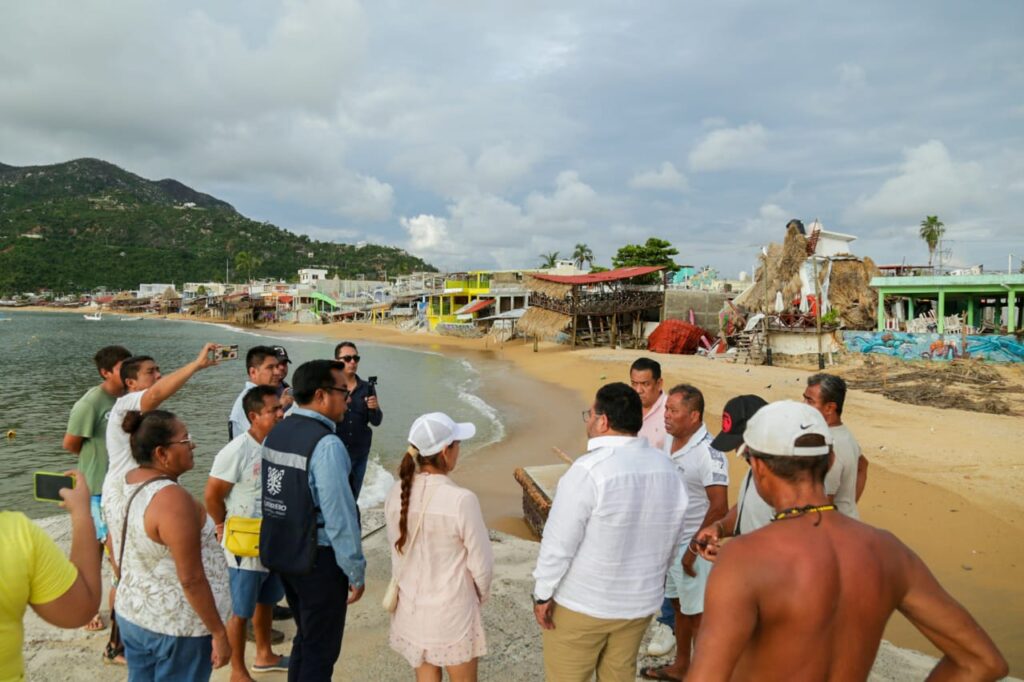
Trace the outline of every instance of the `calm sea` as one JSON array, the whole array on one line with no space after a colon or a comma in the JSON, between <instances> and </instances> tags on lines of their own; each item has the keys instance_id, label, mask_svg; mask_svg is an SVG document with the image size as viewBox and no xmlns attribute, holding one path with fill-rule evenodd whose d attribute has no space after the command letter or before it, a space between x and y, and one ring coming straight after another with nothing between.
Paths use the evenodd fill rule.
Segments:
<instances>
[{"instance_id":1,"label":"calm sea","mask_svg":"<svg viewBox=\"0 0 1024 682\"><path fill-rule=\"evenodd\" d=\"M153 355L164 375L193 360L204 343L239 344L241 356L251 346L266 343L285 345L295 366L307 360L332 357L334 342L276 334L272 336L222 326L145 317L137 321L123 321L119 316L104 314L102 321L88 321L81 314L2 311L12 320L0 322L0 375L4 378L0 395L0 509L18 509L35 518L55 514L55 505L35 501L32 495L33 471L61 471L74 467L75 458L60 448L73 402L100 380L91 358L104 345L120 344L137 354ZM362 507L379 503L391 485L412 419L426 411L445 411L458 421L473 421L478 427L478 437L467 443L467 453L503 438L504 430L494 409L475 394L480 380L470 364L438 354L392 348L364 342L359 342L361 377L376 375L384 422L375 432L370 465L360 500ZM215 453L226 443L227 416L245 381L244 358L201 371L162 406L182 418L198 443L195 468L182 477L182 484L200 497Z\"/></svg>"}]
</instances>

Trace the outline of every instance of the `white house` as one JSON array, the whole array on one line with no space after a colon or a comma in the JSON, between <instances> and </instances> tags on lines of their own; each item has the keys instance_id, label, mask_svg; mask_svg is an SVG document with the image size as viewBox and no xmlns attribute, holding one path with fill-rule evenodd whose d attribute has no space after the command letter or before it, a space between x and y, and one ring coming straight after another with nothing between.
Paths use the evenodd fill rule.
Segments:
<instances>
[{"instance_id":1,"label":"white house","mask_svg":"<svg viewBox=\"0 0 1024 682\"><path fill-rule=\"evenodd\" d=\"M320 281L325 280L328 272L326 269L310 268L304 268L298 270L300 284L309 285L314 285Z\"/></svg>"},{"instance_id":2,"label":"white house","mask_svg":"<svg viewBox=\"0 0 1024 682\"><path fill-rule=\"evenodd\" d=\"M138 294L138 298L150 298L161 295L169 288L174 288L173 284L163 283L144 283L139 285Z\"/></svg>"}]
</instances>

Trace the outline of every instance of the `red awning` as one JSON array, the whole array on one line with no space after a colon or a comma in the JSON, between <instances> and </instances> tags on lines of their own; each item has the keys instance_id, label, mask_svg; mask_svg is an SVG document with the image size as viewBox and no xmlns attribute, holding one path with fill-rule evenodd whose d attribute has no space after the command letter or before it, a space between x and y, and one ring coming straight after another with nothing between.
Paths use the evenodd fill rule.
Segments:
<instances>
[{"instance_id":1,"label":"red awning","mask_svg":"<svg viewBox=\"0 0 1024 682\"><path fill-rule=\"evenodd\" d=\"M577 285L594 284L629 279L662 270L666 266L636 266L595 273L591 273L579 275L556 275L541 273L530 273L531 276L541 280L562 284Z\"/></svg>"},{"instance_id":2,"label":"red awning","mask_svg":"<svg viewBox=\"0 0 1024 682\"><path fill-rule=\"evenodd\" d=\"M457 315L462 315L475 313L486 308L494 303L494 299L489 298L485 299L480 299L461 308L454 313Z\"/></svg>"},{"instance_id":3,"label":"red awning","mask_svg":"<svg viewBox=\"0 0 1024 682\"><path fill-rule=\"evenodd\" d=\"M280 295L276 297L278 301L285 304L289 304L293 301L293 297L290 295Z\"/></svg>"}]
</instances>

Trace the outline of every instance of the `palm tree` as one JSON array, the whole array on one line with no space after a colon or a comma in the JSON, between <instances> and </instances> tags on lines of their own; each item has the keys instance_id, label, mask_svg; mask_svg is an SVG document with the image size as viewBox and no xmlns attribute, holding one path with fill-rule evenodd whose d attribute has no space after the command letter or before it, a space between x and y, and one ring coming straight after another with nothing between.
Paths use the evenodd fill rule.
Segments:
<instances>
[{"instance_id":1,"label":"palm tree","mask_svg":"<svg viewBox=\"0 0 1024 682\"><path fill-rule=\"evenodd\" d=\"M557 264L561 254L557 251L538 255L541 261L541 269L554 268Z\"/></svg>"},{"instance_id":2,"label":"palm tree","mask_svg":"<svg viewBox=\"0 0 1024 682\"><path fill-rule=\"evenodd\" d=\"M236 271L241 272L246 272L248 279L247 281L252 281L252 271L260 266L262 260L246 251L242 251L235 255L235 261Z\"/></svg>"},{"instance_id":3,"label":"palm tree","mask_svg":"<svg viewBox=\"0 0 1024 682\"><path fill-rule=\"evenodd\" d=\"M572 256L577 269L582 269L584 261L591 266L593 265L594 254L590 248L584 243L577 243Z\"/></svg>"},{"instance_id":4,"label":"palm tree","mask_svg":"<svg viewBox=\"0 0 1024 682\"><path fill-rule=\"evenodd\" d=\"M944 234L944 224L939 220L937 216L927 216L920 224L919 236L927 243L929 251L929 266L932 265L933 258L938 244Z\"/></svg>"}]
</instances>

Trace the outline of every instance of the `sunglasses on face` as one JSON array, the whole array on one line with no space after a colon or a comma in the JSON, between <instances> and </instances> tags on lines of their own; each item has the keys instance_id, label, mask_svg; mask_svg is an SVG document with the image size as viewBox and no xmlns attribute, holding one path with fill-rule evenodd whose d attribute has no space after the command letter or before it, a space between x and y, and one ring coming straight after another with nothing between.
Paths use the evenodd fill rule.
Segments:
<instances>
[{"instance_id":1,"label":"sunglasses on face","mask_svg":"<svg viewBox=\"0 0 1024 682\"><path fill-rule=\"evenodd\" d=\"M358 363L361 359L359 355L345 355L337 358L337 360L342 362L347 363L353 362Z\"/></svg>"}]
</instances>

